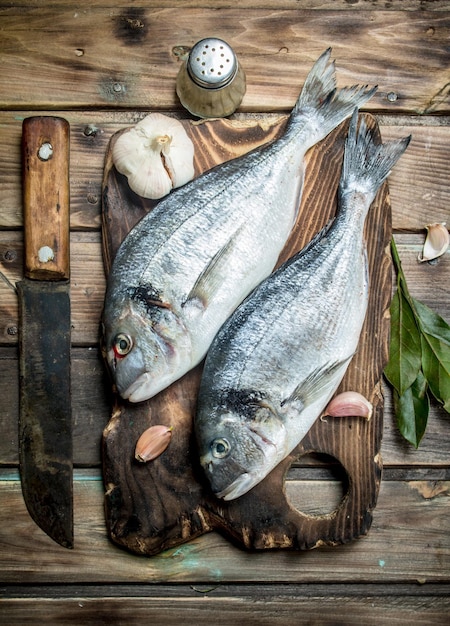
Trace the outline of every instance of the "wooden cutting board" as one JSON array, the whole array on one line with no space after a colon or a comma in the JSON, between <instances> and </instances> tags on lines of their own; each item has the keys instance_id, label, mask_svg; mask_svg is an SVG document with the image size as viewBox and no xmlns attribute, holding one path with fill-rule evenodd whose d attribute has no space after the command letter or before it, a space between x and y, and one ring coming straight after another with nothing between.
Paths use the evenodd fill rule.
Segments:
<instances>
[{"instance_id":1,"label":"wooden cutting board","mask_svg":"<svg viewBox=\"0 0 450 626\"><path fill-rule=\"evenodd\" d=\"M103 468L105 487L106 521L109 535L114 542L135 553L153 555L215 529L241 547L249 549L287 548L301 550L344 543L365 534L370 527L379 489L382 467L380 452L383 423L382 371L388 356L391 265L389 246L391 235L391 216L387 182L375 198L366 223L366 236L371 280L369 308L358 348L339 390L358 390L374 404L372 419L353 417L319 419L296 449L257 486L236 501L224 502L213 495L202 473L192 432L197 390L201 374L201 365L152 399L141 404L132 404L114 396L111 417L103 436ZM308 152L303 197L296 226L280 257L280 263L303 247L335 213L337 193L348 121ZM249 118L242 121L212 120L201 123L182 121L195 146L195 166L197 174L219 163L244 153L278 135L283 130L286 117L270 121ZM311 452L332 456L344 469L347 477L345 494L335 510L325 515L307 515L293 506L286 493L285 477L292 464L302 456ZM119 133L112 137L106 157L103 185L103 248L106 274L121 241L129 230L156 203L141 199L131 192L125 178L116 172L111 159L111 148ZM154 461L142 465L134 459L134 449L140 434L154 423L174 426L172 440L166 451ZM379 135L375 118L365 115L367 123Z\"/></svg>"}]
</instances>

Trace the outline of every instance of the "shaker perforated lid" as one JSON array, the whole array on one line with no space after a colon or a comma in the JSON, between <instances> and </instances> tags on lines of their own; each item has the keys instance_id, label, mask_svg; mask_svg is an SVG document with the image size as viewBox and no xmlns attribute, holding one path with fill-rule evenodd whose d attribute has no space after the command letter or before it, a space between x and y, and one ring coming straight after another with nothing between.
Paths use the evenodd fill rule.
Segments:
<instances>
[{"instance_id":1,"label":"shaker perforated lid","mask_svg":"<svg viewBox=\"0 0 450 626\"><path fill-rule=\"evenodd\" d=\"M205 88L214 89L222 88L230 83L234 78L237 72L238 66L237 60L235 54L232 49L225 41L215 38L206 38L196 43L190 52L187 62L187 69L192 80L198 85Z\"/></svg>"}]
</instances>

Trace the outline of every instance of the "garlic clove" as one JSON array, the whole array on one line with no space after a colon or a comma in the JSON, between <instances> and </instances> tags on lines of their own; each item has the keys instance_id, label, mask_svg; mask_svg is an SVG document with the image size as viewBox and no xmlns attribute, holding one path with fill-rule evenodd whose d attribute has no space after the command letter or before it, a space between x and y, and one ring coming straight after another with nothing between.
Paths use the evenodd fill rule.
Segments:
<instances>
[{"instance_id":1,"label":"garlic clove","mask_svg":"<svg viewBox=\"0 0 450 626\"><path fill-rule=\"evenodd\" d=\"M119 136L114 143L112 149L112 159L117 171L126 176L130 187L134 192L142 197L152 199L159 199L166 195L174 188L183 185L194 177L194 147L192 142L180 121L158 113L151 113L139 122L135 126Z\"/></svg>"},{"instance_id":2,"label":"garlic clove","mask_svg":"<svg viewBox=\"0 0 450 626\"><path fill-rule=\"evenodd\" d=\"M333 417L341 417L358 416L370 420L373 412L373 405L360 393L352 391L346 391L335 396L326 407L324 414Z\"/></svg>"},{"instance_id":3,"label":"garlic clove","mask_svg":"<svg viewBox=\"0 0 450 626\"><path fill-rule=\"evenodd\" d=\"M427 232L427 236L422 251L418 257L418 261L421 262L430 261L437 258L445 253L449 246L450 240L450 236L445 223L434 223L426 226Z\"/></svg>"},{"instance_id":4,"label":"garlic clove","mask_svg":"<svg viewBox=\"0 0 450 626\"><path fill-rule=\"evenodd\" d=\"M172 428L164 425L154 425L143 432L139 438L135 448L135 459L141 462L147 462L153 460L162 454L166 449L171 441L172 433Z\"/></svg>"}]
</instances>

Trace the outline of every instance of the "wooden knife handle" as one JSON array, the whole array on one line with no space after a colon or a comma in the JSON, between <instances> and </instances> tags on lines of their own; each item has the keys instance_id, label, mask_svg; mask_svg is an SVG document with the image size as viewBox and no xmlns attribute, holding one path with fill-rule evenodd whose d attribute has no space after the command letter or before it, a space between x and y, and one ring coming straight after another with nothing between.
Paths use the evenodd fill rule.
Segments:
<instances>
[{"instance_id":1,"label":"wooden knife handle","mask_svg":"<svg viewBox=\"0 0 450 626\"><path fill-rule=\"evenodd\" d=\"M69 123L63 118L48 116L27 117L23 122L22 133L22 158L25 256L25 277L38 280L68 280L70 273L69 244L70 220L69 159L69 142L70 130Z\"/></svg>"}]
</instances>

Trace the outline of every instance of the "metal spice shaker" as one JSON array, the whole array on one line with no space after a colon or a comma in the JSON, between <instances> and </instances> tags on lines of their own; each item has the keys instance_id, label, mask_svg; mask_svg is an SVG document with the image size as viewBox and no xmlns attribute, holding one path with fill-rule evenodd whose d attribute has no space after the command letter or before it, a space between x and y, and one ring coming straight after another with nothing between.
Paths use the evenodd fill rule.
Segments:
<instances>
[{"instance_id":1,"label":"metal spice shaker","mask_svg":"<svg viewBox=\"0 0 450 626\"><path fill-rule=\"evenodd\" d=\"M179 71L176 82L176 91L182 105L192 114L201 118L226 117L234 112L242 101L246 88L245 75L232 48L223 40L216 38L206 38L196 43L190 51L188 58L183 63Z\"/></svg>"}]
</instances>

